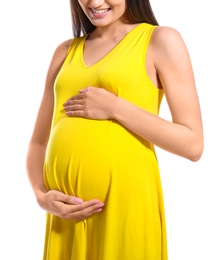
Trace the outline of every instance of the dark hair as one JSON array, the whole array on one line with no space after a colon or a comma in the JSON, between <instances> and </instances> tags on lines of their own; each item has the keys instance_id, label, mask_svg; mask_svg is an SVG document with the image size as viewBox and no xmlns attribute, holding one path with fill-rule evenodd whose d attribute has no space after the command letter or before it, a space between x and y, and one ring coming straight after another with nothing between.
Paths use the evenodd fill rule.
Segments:
<instances>
[{"instance_id":1,"label":"dark hair","mask_svg":"<svg viewBox=\"0 0 222 260\"><path fill-rule=\"evenodd\" d=\"M145 22L154 25L159 25L156 19L151 6L149 0L126 0L126 10L125 15L124 15L129 23L140 23ZM70 0L71 13L72 19L72 25L73 33L74 37L79 37L88 33L92 32L95 28L95 27L90 21L83 11L77 0Z\"/></svg>"}]
</instances>

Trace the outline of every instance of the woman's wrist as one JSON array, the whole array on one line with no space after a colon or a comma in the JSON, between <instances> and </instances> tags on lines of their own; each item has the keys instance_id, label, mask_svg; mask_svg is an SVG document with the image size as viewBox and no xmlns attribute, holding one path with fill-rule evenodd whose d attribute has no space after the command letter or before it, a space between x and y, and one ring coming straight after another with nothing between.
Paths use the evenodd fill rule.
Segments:
<instances>
[{"instance_id":1,"label":"woman's wrist","mask_svg":"<svg viewBox=\"0 0 222 260\"><path fill-rule=\"evenodd\" d=\"M44 196L48 191L45 186L41 187L33 187L34 194L38 203L40 203L43 199Z\"/></svg>"},{"instance_id":2,"label":"woman's wrist","mask_svg":"<svg viewBox=\"0 0 222 260\"><path fill-rule=\"evenodd\" d=\"M116 97L116 99L114 101L112 105L113 105L112 114L112 118L121 123L123 115L121 115L127 111L125 111L127 108L127 104L125 100L120 97Z\"/></svg>"},{"instance_id":3,"label":"woman's wrist","mask_svg":"<svg viewBox=\"0 0 222 260\"><path fill-rule=\"evenodd\" d=\"M36 200L38 204L41 208L45 209L44 204L45 206L45 200L46 190L45 192L43 191L38 191L36 194Z\"/></svg>"}]
</instances>

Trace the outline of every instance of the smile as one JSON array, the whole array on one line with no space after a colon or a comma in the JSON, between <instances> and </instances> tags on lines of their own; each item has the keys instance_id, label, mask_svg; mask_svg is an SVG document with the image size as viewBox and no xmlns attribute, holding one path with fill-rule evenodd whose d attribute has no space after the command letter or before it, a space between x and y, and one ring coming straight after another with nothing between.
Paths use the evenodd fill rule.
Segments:
<instances>
[{"instance_id":1,"label":"smile","mask_svg":"<svg viewBox=\"0 0 222 260\"><path fill-rule=\"evenodd\" d=\"M107 13L110 9L109 8L105 9L96 9L90 8L93 13L96 14L103 14Z\"/></svg>"}]
</instances>

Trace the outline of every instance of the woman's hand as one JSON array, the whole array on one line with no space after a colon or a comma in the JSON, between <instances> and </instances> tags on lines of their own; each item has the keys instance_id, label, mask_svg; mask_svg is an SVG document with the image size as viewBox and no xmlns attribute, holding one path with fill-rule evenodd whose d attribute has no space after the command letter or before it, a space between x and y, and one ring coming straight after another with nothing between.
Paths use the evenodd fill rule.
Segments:
<instances>
[{"instance_id":1,"label":"woman's hand","mask_svg":"<svg viewBox=\"0 0 222 260\"><path fill-rule=\"evenodd\" d=\"M102 120L109 119L113 117L113 112L117 98L114 94L102 88L88 87L86 89L80 90L78 95L71 97L68 101L64 103L64 108L66 111L66 115L71 116L82 117L92 119L98 119Z\"/></svg>"},{"instance_id":2,"label":"woman's hand","mask_svg":"<svg viewBox=\"0 0 222 260\"><path fill-rule=\"evenodd\" d=\"M48 212L61 218L66 219L82 220L94 214L102 211L104 205L105 204L99 201L100 200L95 199L88 201L84 201L83 203L82 199L73 196L67 195L59 191L55 190L51 190L46 193L40 194L42 195L38 198L38 202L41 207Z\"/></svg>"}]
</instances>

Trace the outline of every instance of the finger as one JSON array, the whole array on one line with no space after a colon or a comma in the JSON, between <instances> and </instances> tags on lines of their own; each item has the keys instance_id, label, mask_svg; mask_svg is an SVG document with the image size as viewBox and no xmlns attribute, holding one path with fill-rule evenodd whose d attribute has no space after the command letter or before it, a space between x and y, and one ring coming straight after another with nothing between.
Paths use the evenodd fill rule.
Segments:
<instances>
[{"instance_id":1,"label":"finger","mask_svg":"<svg viewBox=\"0 0 222 260\"><path fill-rule=\"evenodd\" d=\"M63 106L66 106L71 105L75 102L79 102L77 101L82 102L80 100L84 99L82 98L84 97L78 98L80 97L77 96L73 97L69 99L65 102L64 101Z\"/></svg>"},{"instance_id":2,"label":"finger","mask_svg":"<svg viewBox=\"0 0 222 260\"><path fill-rule=\"evenodd\" d=\"M94 211L103 207L104 205L105 204L98 200L89 200L91 201L86 201L81 203L77 205L69 205L69 211L70 213L82 211L86 210L85 211L85 212Z\"/></svg>"},{"instance_id":3,"label":"finger","mask_svg":"<svg viewBox=\"0 0 222 260\"><path fill-rule=\"evenodd\" d=\"M85 91L75 96L71 97L68 101L73 100L83 99L84 98L87 91Z\"/></svg>"},{"instance_id":4,"label":"finger","mask_svg":"<svg viewBox=\"0 0 222 260\"><path fill-rule=\"evenodd\" d=\"M82 110L78 110L74 111L66 111L66 115L68 116L75 117L83 117L83 118L87 117L85 112Z\"/></svg>"},{"instance_id":5,"label":"finger","mask_svg":"<svg viewBox=\"0 0 222 260\"><path fill-rule=\"evenodd\" d=\"M66 195L66 199L65 199L67 203L62 202L60 201L56 208L55 207L52 213L53 214L57 213L56 215L60 216L61 218L68 219L73 219L80 220L84 219L93 214L99 212L101 212L104 205L104 203L103 203L98 200L94 200L83 202L79 204L78 204L73 203L73 198L74 200L75 201L77 197L70 196ZM72 204L69 203L71 202Z\"/></svg>"},{"instance_id":6,"label":"finger","mask_svg":"<svg viewBox=\"0 0 222 260\"><path fill-rule=\"evenodd\" d=\"M89 201L85 201L81 204L80 208L86 208L94 206L97 207L103 207L104 205L104 203L97 199L94 199Z\"/></svg>"},{"instance_id":7,"label":"finger","mask_svg":"<svg viewBox=\"0 0 222 260\"><path fill-rule=\"evenodd\" d=\"M74 105L79 104L83 104L84 103L83 99L84 100L83 98L79 99L76 99L69 102L70 104Z\"/></svg>"},{"instance_id":8,"label":"finger","mask_svg":"<svg viewBox=\"0 0 222 260\"><path fill-rule=\"evenodd\" d=\"M83 110L83 105L81 104L77 104L73 105L66 106L63 108L67 111L74 111Z\"/></svg>"},{"instance_id":9,"label":"finger","mask_svg":"<svg viewBox=\"0 0 222 260\"><path fill-rule=\"evenodd\" d=\"M79 90L79 93L84 93L91 90L96 89L95 87L89 86L87 88Z\"/></svg>"},{"instance_id":10,"label":"finger","mask_svg":"<svg viewBox=\"0 0 222 260\"><path fill-rule=\"evenodd\" d=\"M86 88L84 89L79 90L80 95L82 93L84 93L88 91L88 89Z\"/></svg>"},{"instance_id":11,"label":"finger","mask_svg":"<svg viewBox=\"0 0 222 260\"><path fill-rule=\"evenodd\" d=\"M69 213L71 214L67 214L67 217L70 218L81 220L86 218L92 215L93 214L97 213L102 211L104 206L104 203L100 202L95 204L91 202L86 202L85 204L83 203L79 205L75 207L72 212ZM77 208L78 206L79 210L77 210Z\"/></svg>"},{"instance_id":12,"label":"finger","mask_svg":"<svg viewBox=\"0 0 222 260\"><path fill-rule=\"evenodd\" d=\"M60 196L61 197L57 200L64 202L66 204L75 205L80 204L84 201L82 199L74 196L67 195L63 193L61 193Z\"/></svg>"},{"instance_id":13,"label":"finger","mask_svg":"<svg viewBox=\"0 0 222 260\"><path fill-rule=\"evenodd\" d=\"M82 99L85 97L85 92L83 93L81 93L77 95L71 97L62 105L68 104L72 101Z\"/></svg>"}]
</instances>

